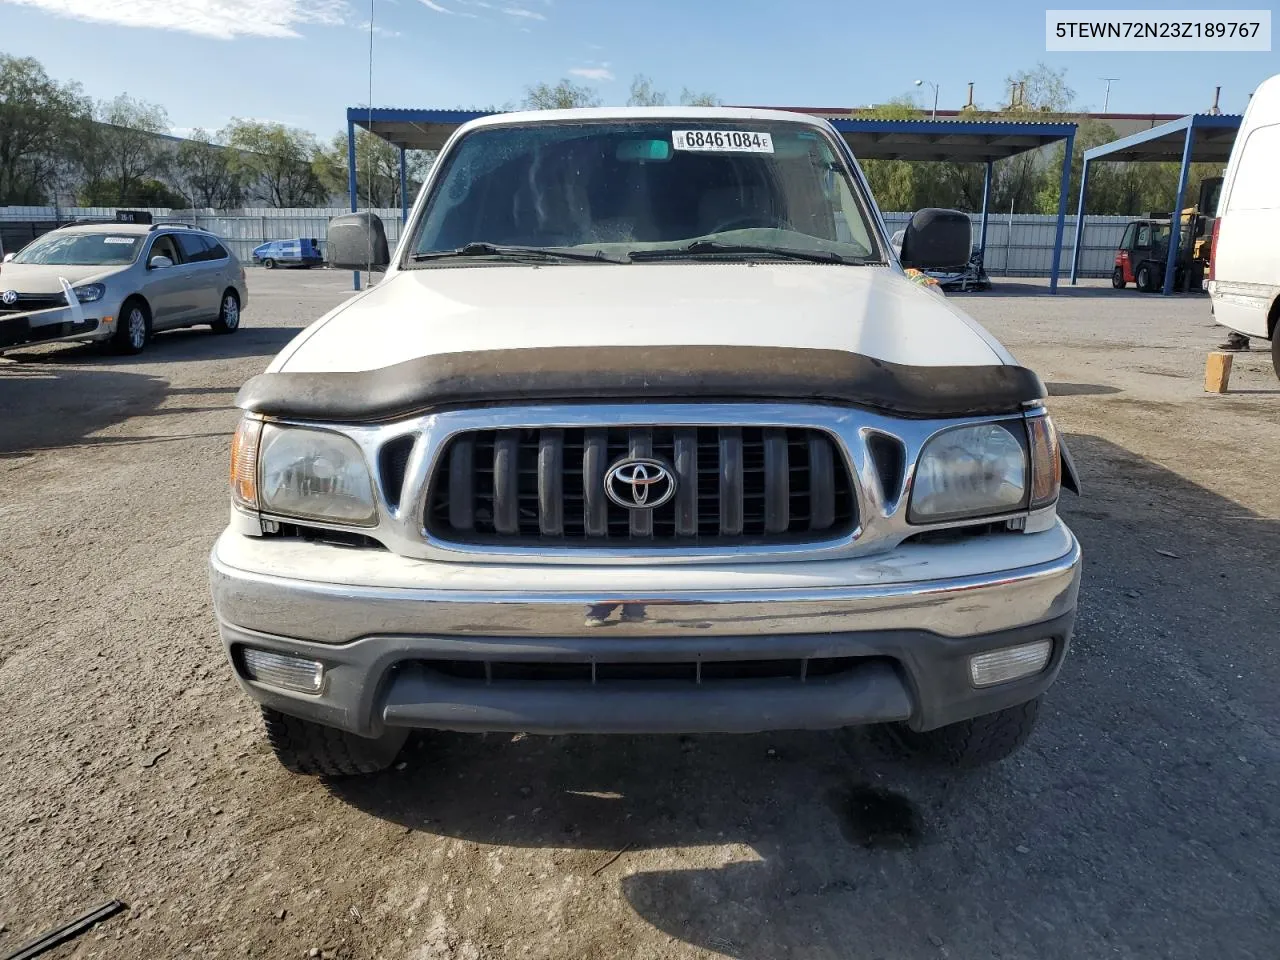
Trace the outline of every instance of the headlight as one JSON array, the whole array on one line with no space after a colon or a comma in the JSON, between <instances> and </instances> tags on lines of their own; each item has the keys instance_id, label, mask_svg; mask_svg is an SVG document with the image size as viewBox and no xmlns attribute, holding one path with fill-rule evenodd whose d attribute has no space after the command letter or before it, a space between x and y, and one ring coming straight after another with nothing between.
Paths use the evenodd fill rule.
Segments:
<instances>
[{"instance_id":1,"label":"headlight","mask_svg":"<svg viewBox=\"0 0 1280 960\"><path fill-rule=\"evenodd\" d=\"M912 523L929 523L1010 512L1027 507L1028 487L1028 469L1025 429L1021 420L1001 423L986 423L947 429L927 442L920 454L914 476L909 518Z\"/></svg>"},{"instance_id":2,"label":"headlight","mask_svg":"<svg viewBox=\"0 0 1280 960\"><path fill-rule=\"evenodd\" d=\"M105 294L106 286L101 283L91 283L72 288L77 300L82 304L93 302L100 300Z\"/></svg>"},{"instance_id":3,"label":"headlight","mask_svg":"<svg viewBox=\"0 0 1280 960\"><path fill-rule=\"evenodd\" d=\"M372 526L376 521L376 510L371 477L360 448L349 438L330 431L262 424L256 459L250 455L256 421L245 420L233 444L233 499L242 504L256 494L257 505L262 511L287 516ZM256 487L245 477L245 473L256 474Z\"/></svg>"}]
</instances>

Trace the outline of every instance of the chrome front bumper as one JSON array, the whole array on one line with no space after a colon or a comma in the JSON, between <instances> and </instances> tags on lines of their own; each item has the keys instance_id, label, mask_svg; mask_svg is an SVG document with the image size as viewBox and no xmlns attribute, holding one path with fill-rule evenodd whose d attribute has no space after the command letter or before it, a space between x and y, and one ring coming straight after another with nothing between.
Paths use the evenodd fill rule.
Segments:
<instances>
[{"instance_id":1,"label":"chrome front bumper","mask_svg":"<svg viewBox=\"0 0 1280 960\"><path fill-rule=\"evenodd\" d=\"M993 556L975 540L951 545L901 547L889 555L846 560L727 567L581 568L526 566L494 569L406 560L389 553L223 534L209 559L212 590L222 638L244 688L257 699L280 710L371 736L387 725L541 732L743 731L905 720L923 730L1021 702L1040 694L1054 679L1070 636L1080 578L1081 548L1061 522L1050 532L994 538L1009 566L994 573L973 569ZM468 683L431 672L430 662L623 663L831 658L866 658L864 666L835 682L785 685L771 681L727 681L684 688L657 681L620 686ZM1046 637L1055 639L1053 659L1044 673L995 688L976 690L968 683L967 658L975 652ZM297 694L247 679L236 649L248 645L325 662L328 681L320 695Z\"/></svg>"}]
</instances>

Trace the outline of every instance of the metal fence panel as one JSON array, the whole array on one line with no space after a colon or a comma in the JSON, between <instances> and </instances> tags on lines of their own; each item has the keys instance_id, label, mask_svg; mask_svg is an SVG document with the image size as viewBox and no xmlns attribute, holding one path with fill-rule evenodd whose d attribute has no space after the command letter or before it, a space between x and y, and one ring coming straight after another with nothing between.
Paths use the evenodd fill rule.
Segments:
<instances>
[{"instance_id":1,"label":"metal fence panel","mask_svg":"<svg viewBox=\"0 0 1280 960\"><path fill-rule=\"evenodd\" d=\"M990 215L984 267L992 276L1046 276L1050 274L1057 218L1053 215ZM1081 243L1080 275L1086 277L1110 277L1114 264L1114 255L1130 217L1086 216ZM1065 223L1059 270L1064 277L1069 274L1076 216L1067 216ZM907 212L892 212L883 214L890 233L904 228L912 214ZM981 216L971 213L972 243L976 249L979 241Z\"/></svg>"},{"instance_id":2,"label":"metal fence panel","mask_svg":"<svg viewBox=\"0 0 1280 960\"><path fill-rule=\"evenodd\" d=\"M329 218L351 212L343 207L325 208L246 208L231 210L173 210L165 208L127 208L148 210L158 222L169 221L187 222L218 235L243 262L251 263L253 248L271 239L316 238L324 248ZM985 266L992 276L1048 276L1051 267L1056 217L1051 215L991 215L989 219ZM1115 251L1130 217L1088 216L1082 238L1080 274L1086 277L1110 277ZM79 218L113 219L117 208L0 207L0 221L67 221ZM393 251L399 240L401 225L398 207L373 210L382 219ZM1063 276L1069 272L1075 216L1067 216L1060 267ZM891 233L904 227L912 214L905 212L888 212L883 215ZM980 214L971 214L973 243L976 248L980 232Z\"/></svg>"}]
</instances>

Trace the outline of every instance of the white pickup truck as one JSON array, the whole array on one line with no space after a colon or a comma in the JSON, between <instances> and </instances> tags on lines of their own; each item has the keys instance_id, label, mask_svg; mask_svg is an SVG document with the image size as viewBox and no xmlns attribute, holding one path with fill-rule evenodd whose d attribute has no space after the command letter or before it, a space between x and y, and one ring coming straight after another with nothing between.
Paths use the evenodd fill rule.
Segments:
<instances>
[{"instance_id":1,"label":"white pickup truck","mask_svg":"<svg viewBox=\"0 0 1280 960\"><path fill-rule=\"evenodd\" d=\"M1061 486L1076 487L1074 470L1045 407L1043 383L943 296L903 275L855 158L829 123L780 111L641 108L505 114L466 124L443 149L392 258L379 222L369 214L335 219L327 243L334 266L385 269L382 280L307 327L236 399L244 414L232 446L231 523L211 552L211 582L221 636L241 686L259 702L278 759L297 772L337 775L373 772L392 763L409 730L626 733L739 732L878 724L900 745L958 765L998 761L1024 742L1068 648L1079 585L1081 549L1055 511ZM912 245L952 264L967 259L969 238L921 230Z\"/></svg>"}]
</instances>

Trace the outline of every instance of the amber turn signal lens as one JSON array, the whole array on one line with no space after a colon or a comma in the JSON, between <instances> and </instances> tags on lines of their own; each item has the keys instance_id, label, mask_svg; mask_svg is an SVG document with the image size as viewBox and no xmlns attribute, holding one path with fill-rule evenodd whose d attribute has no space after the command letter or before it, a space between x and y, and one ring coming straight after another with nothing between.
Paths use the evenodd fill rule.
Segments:
<instances>
[{"instance_id":1,"label":"amber turn signal lens","mask_svg":"<svg viewBox=\"0 0 1280 960\"><path fill-rule=\"evenodd\" d=\"M1053 504L1058 498L1061 482L1061 457L1056 429L1050 417L1046 414L1028 419L1030 439L1032 484L1031 508L1035 509Z\"/></svg>"},{"instance_id":2,"label":"amber turn signal lens","mask_svg":"<svg viewBox=\"0 0 1280 960\"><path fill-rule=\"evenodd\" d=\"M231 493L233 502L238 506L254 510L258 510L257 485L257 467L259 443L262 427L262 421L246 418L241 420L234 434L231 453L230 473Z\"/></svg>"}]
</instances>

